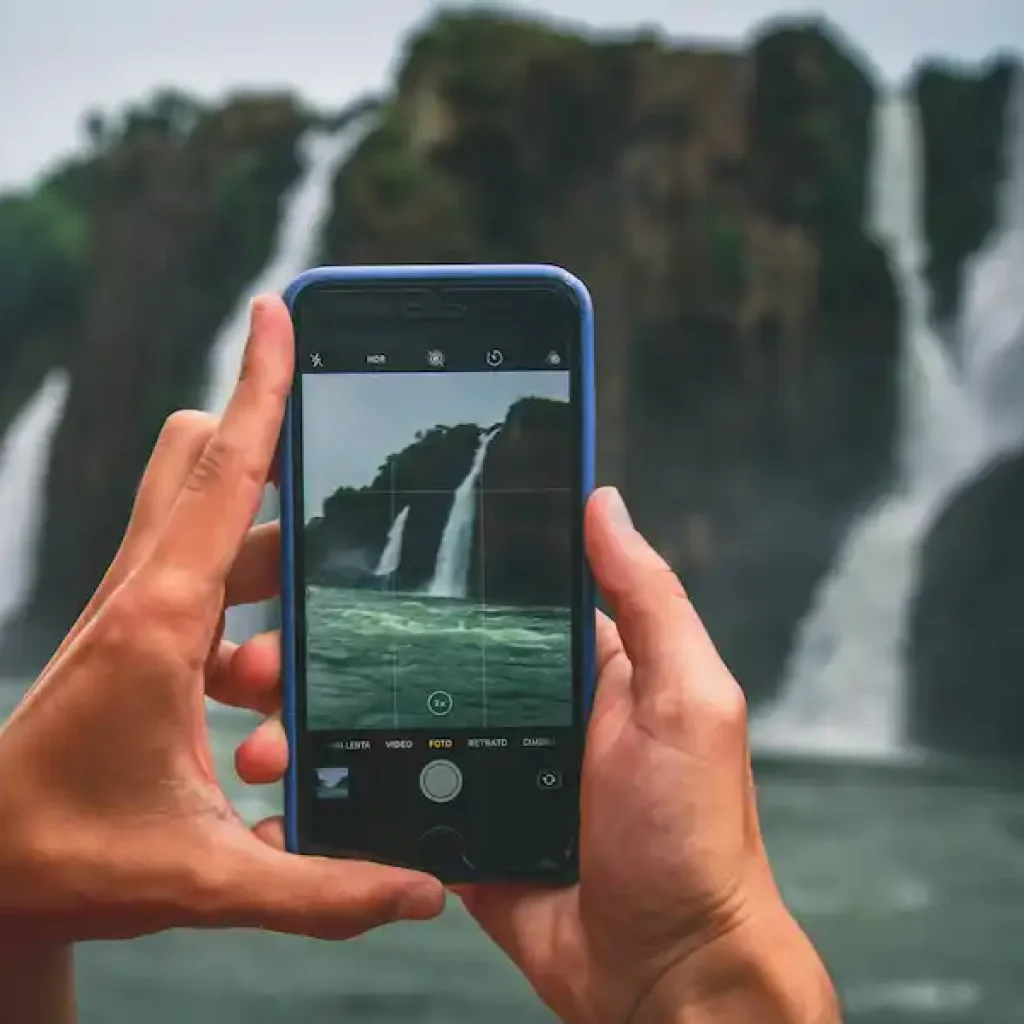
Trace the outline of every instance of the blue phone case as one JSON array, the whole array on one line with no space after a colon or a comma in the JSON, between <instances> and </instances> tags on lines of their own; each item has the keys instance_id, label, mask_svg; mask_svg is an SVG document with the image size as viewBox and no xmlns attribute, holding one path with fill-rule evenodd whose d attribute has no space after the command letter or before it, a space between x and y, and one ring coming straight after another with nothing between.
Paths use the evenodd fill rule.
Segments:
<instances>
[{"instance_id":1,"label":"blue phone case","mask_svg":"<svg viewBox=\"0 0 1024 1024\"><path fill-rule=\"evenodd\" d=\"M572 290L581 311L581 384L582 446L580 471L584 501L593 490L596 440L594 365L594 321L592 300L584 283L558 266L540 264L469 264L461 265L413 265L337 267L316 267L296 277L284 292L284 300L291 310L299 294L310 285L328 282L425 280L494 280L531 278L558 282ZM288 399L279 454L280 519L281 523L281 589L283 720L289 742L290 758L285 780L285 831L287 848L293 853L299 850L298 821L298 773L297 769L298 725L296 714L296 650L293 521L295 479L291 445L292 401ZM584 710L588 717L593 701L595 681L595 599L591 575L584 559L583 604L583 633Z\"/></svg>"}]
</instances>

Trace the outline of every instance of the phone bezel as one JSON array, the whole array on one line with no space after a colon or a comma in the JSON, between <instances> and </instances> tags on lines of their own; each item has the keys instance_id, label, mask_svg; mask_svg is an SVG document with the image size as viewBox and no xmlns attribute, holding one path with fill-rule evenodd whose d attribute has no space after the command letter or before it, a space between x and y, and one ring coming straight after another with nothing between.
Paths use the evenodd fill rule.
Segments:
<instances>
[{"instance_id":1,"label":"phone bezel","mask_svg":"<svg viewBox=\"0 0 1024 1024\"><path fill-rule=\"evenodd\" d=\"M298 299L307 289L343 285L404 285L422 283L428 287L450 283L457 286L478 283L491 286L553 286L571 297L579 316L579 352L571 367L576 377L572 385L579 404L580 426L579 492L582 506L594 487L595 444L593 304L588 291L581 281L561 267L540 264L322 267L305 272L293 281L283 296L294 316ZM296 506L296 445L299 426L294 387L286 408L278 459L281 498L282 652L283 721L288 737L290 754L285 783L285 831L288 850L305 853L302 840L303 808L300 780L304 767L304 738L300 735L299 650L297 560L294 514ZM595 676L594 599L593 583L584 557L580 559L581 620L578 627L582 680L581 728L584 734L593 701ZM579 539L582 544L582 514Z\"/></svg>"}]
</instances>

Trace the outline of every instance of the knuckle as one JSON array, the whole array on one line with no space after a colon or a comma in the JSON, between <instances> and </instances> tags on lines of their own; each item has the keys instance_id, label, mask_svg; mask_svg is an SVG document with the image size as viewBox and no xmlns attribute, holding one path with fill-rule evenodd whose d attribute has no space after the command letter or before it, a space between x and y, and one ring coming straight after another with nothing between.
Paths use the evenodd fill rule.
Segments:
<instances>
[{"instance_id":1,"label":"knuckle","mask_svg":"<svg viewBox=\"0 0 1024 1024\"><path fill-rule=\"evenodd\" d=\"M694 708L687 698L684 685L678 684L661 687L650 702L649 713L660 730L665 730L671 734L683 734L694 726Z\"/></svg>"},{"instance_id":2,"label":"knuckle","mask_svg":"<svg viewBox=\"0 0 1024 1024\"><path fill-rule=\"evenodd\" d=\"M193 636L200 638L201 630L197 629L208 621L217 596L193 574L172 570L141 573L110 602L104 612L100 641L111 653L130 661L142 660L148 663L186 659L204 661L204 653L189 641Z\"/></svg>"},{"instance_id":3,"label":"knuckle","mask_svg":"<svg viewBox=\"0 0 1024 1024\"><path fill-rule=\"evenodd\" d=\"M203 450L193 469L186 486L195 490L203 490L212 485L229 481L236 484L262 489L265 483L266 470L245 446L215 433Z\"/></svg>"},{"instance_id":4,"label":"knuckle","mask_svg":"<svg viewBox=\"0 0 1024 1024\"><path fill-rule=\"evenodd\" d=\"M688 615L695 614L695 610L679 576L666 562L652 570L652 579L649 585L657 600L661 602L667 602L673 606L673 610Z\"/></svg>"},{"instance_id":5,"label":"knuckle","mask_svg":"<svg viewBox=\"0 0 1024 1024\"><path fill-rule=\"evenodd\" d=\"M746 698L742 689L734 679L728 677L710 680L701 697L701 723L700 730L703 735L703 742L717 750L734 750L737 742L746 737L748 715Z\"/></svg>"},{"instance_id":6,"label":"knuckle","mask_svg":"<svg viewBox=\"0 0 1024 1024\"><path fill-rule=\"evenodd\" d=\"M93 640L112 658L129 658L142 653L144 644L143 618L138 609L121 592L108 602L97 625Z\"/></svg>"},{"instance_id":7,"label":"knuckle","mask_svg":"<svg viewBox=\"0 0 1024 1024\"><path fill-rule=\"evenodd\" d=\"M733 732L745 730L748 718L748 705L746 696L741 686L730 677L721 681L717 687L713 701L713 710L714 718L722 728Z\"/></svg>"},{"instance_id":8,"label":"knuckle","mask_svg":"<svg viewBox=\"0 0 1024 1024\"><path fill-rule=\"evenodd\" d=\"M212 434L218 422L216 417L209 413L203 411L190 409L182 409L171 413L165 420L161 433L161 438L172 444Z\"/></svg>"}]
</instances>

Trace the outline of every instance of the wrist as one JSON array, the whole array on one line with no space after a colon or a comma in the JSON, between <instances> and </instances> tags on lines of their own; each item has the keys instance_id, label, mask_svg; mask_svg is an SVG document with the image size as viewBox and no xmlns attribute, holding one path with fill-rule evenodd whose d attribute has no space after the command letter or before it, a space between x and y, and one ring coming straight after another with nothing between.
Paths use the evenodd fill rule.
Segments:
<instances>
[{"instance_id":1,"label":"wrist","mask_svg":"<svg viewBox=\"0 0 1024 1024\"><path fill-rule=\"evenodd\" d=\"M76 1014L75 1008L72 946L63 944L35 942L15 937L0 937L0 1004L3 1008L3 1018L30 1024L73 1024Z\"/></svg>"},{"instance_id":2,"label":"wrist","mask_svg":"<svg viewBox=\"0 0 1024 1024\"><path fill-rule=\"evenodd\" d=\"M841 1024L838 998L823 963L797 923L781 905L777 910L758 919L751 919L665 971L631 1014L628 1024L718 1024L735 1021L756 1021L760 1024Z\"/></svg>"}]
</instances>

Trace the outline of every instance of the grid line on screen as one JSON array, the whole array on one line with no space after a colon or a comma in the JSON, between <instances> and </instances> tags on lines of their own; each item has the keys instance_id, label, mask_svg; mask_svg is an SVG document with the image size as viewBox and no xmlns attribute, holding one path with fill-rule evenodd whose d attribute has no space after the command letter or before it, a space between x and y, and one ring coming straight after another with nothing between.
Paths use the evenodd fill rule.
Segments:
<instances>
[{"instance_id":1,"label":"grid line on screen","mask_svg":"<svg viewBox=\"0 0 1024 1024\"><path fill-rule=\"evenodd\" d=\"M481 667L481 728L488 727L487 599L487 570L484 499L486 495L515 494L573 494L573 487L530 487L508 488L487 486L485 480L486 467L483 467L476 488L477 520L480 528L476 531L480 565ZM397 513L399 495L436 494L449 496L454 500L455 488L395 488L395 467L393 463L390 470L389 504L390 522L394 523ZM400 729L400 715L398 696L399 654L397 643L391 646L393 701L392 716L395 730ZM390 598L397 601L398 593L393 578L388 584L387 591Z\"/></svg>"},{"instance_id":2,"label":"grid line on screen","mask_svg":"<svg viewBox=\"0 0 1024 1024\"><path fill-rule=\"evenodd\" d=\"M393 641L391 646L393 699L392 700L393 726L397 731L399 727L398 692L398 650L397 643ZM389 506L391 527L393 527L397 513L396 512L395 490L394 486L395 471L394 462L392 461L389 469L390 483ZM389 600L394 601L396 590L393 573L387 582L387 591L389 595Z\"/></svg>"},{"instance_id":3,"label":"grid line on screen","mask_svg":"<svg viewBox=\"0 0 1024 1024\"><path fill-rule=\"evenodd\" d=\"M481 678L482 728L487 728L487 603L487 574L485 532L485 514L484 497L487 492L485 488L486 460L481 469L477 498L477 518L479 525L480 592L481 636Z\"/></svg>"}]
</instances>

